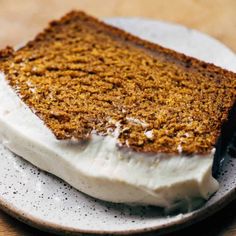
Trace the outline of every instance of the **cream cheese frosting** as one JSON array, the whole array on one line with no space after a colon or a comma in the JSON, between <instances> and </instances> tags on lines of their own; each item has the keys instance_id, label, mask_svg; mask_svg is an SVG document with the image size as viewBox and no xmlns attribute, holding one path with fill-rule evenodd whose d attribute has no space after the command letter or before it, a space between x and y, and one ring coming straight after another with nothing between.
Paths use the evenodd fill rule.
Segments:
<instances>
[{"instance_id":1,"label":"cream cheese frosting","mask_svg":"<svg viewBox=\"0 0 236 236\"><path fill-rule=\"evenodd\" d=\"M212 177L212 167L215 149L211 153L204 156L200 155L184 156L180 151L179 155L161 154L150 154L138 153L128 149L119 148L117 145L117 134L112 133L106 136L99 136L94 132L90 140L88 141L79 142L74 140L66 141L57 140L50 130L44 125L43 121L34 114L21 100L7 83L3 73L0 73L0 138L3 144L13 152L40 168L61 178L77 189L89 195L102 200L113 202L133 204L149 204L164 207L169 209L175 207L177 202L185 202L190 207L195 204L196 199L208 199L219 187L217 180ZM151 132L145 135L151 136Z\"/></svg>"}]
</instances>

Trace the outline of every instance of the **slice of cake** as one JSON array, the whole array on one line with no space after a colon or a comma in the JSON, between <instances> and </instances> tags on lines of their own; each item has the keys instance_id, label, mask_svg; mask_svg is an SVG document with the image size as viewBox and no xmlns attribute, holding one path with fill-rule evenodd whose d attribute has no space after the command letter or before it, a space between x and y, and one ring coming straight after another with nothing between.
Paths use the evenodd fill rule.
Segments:
<instances>
[{"instance_id":1,"label":"slice of cake","mask_svg":"<svg viewBox=\"0 0 236 236\"><path fill-rule=\"evenodd\" d=\"M16 51L10 48L1 51L0 62L1 77L0 82L0 134L5 146L40 168L58 176L83 192L100 199L115 202L142 204L150 204L169 208L180 202L193 204L200 199L206 199L218 189L218 183L212 176L212 165L215 156L214 172L215 172L236 124L235 120L236 74L220 68L140 39L114 27L105 24L81 12L73 11L58 21L53 21L48 28L25 46Z\"/></svg>"}]
</instances>

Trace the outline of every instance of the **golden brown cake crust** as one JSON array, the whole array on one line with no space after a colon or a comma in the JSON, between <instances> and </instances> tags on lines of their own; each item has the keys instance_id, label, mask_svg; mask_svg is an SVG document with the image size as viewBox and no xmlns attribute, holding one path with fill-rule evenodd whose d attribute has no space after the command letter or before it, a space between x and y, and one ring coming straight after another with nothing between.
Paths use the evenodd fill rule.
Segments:
<instances>
[{"instance_id":1,"label":"golden brown cake crust","mask_svg":"<svg viewBox=\"0 0 236 236\"><path fill-rule=\"evenodd\" d=\"M73 11L68 14L58 21L53 21L48 28L25 46L15 52L8 48L0 53L0 68L6 74L6 78L21 98L45 123L52 131L58 139L76 139L80 140L89 138L92 132L102 135L117 135L119 146L124 147L129 147L136 151L144 152L173 153L183 152L188 154L197 153L206 153L211 151L220 135L222 124L227 121L229 112L235 102L236 74L215 66L148 42L102 22L79 11Z\"/></svg>"}]
</instances>

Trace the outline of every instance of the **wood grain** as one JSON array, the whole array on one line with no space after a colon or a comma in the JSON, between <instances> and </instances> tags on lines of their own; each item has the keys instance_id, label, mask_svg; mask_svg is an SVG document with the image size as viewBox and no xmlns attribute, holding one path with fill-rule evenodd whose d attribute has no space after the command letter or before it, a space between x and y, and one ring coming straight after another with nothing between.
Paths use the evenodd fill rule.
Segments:
<instances>
[{"instance_id":1,"label":"wood grain","mask_svg":"<svg viewBox=\"0 0 236 236\"><path fill-rule=\"evenodd\" d=\"M141 0L47 0L0 0L0 49L7 45L18 46L30 39L38 32L43 29L49 20L59 17L71 9L82 9L93 15L100 17L125 16L135 16L151 18L179 23L206 33L218 39L224 43L229 47L236 51L236 0ZM177 233L171 234L171 236L194 235L204 235L231 236L236 235L236 200L227 207L215 215L204 221L188 228ZM0 236L32 236L51 235L32 228L16 220L0 211Z\"/></svg>"}]
</instances>

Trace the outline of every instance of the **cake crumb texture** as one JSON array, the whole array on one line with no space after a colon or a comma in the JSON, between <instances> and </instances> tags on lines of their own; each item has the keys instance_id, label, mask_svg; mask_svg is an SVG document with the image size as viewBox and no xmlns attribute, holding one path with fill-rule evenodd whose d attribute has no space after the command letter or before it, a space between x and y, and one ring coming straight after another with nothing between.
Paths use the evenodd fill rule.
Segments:
<instances>
[{"instance_id":1,"label":"cake crumb texture","mask_svg":"<svg viewBox=\"0 0 236 236\"><path fill-rule=\"evenodd\" d=\"M220 68L140 39L114 27L109 26L79 11L73 11L57 21L53 21L46 30L19 50L15 51L8 47L0 52L0 69L4 72L9 83L21 98L48 126L58 139L71 139L86 140L90 138L92 132L102 135L111 135L116 136L120 147L128 147L139 152L176 153L182 152L187 154L198 153L207 153L212 150L220 134L222 124L227 121L228 115L235 102L236 74Z\"/></svg>"}]
</instances>

